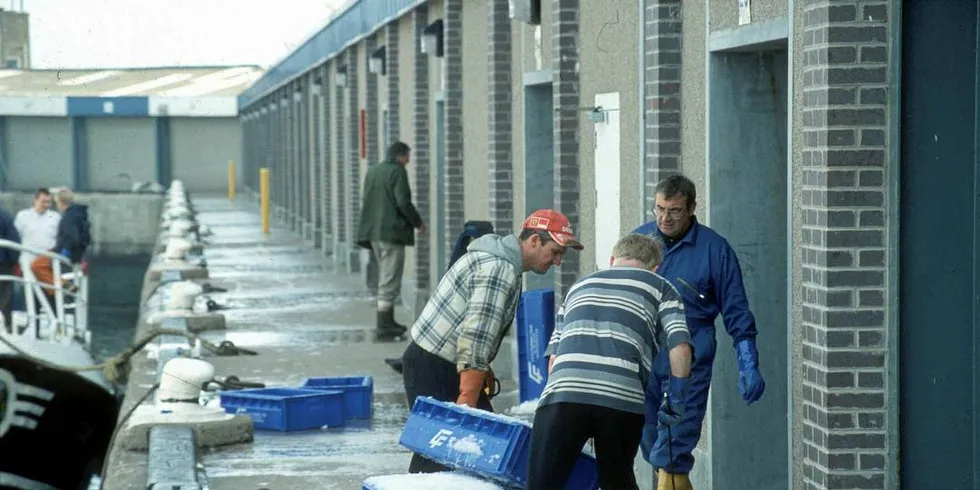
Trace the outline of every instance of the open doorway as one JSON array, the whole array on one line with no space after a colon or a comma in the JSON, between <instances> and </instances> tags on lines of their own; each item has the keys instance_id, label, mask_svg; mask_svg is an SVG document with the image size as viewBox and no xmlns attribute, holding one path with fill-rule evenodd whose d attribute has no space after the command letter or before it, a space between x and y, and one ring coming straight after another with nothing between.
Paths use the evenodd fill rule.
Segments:
<instances>
[{"instance_id":1,"label":"open doorway","mask_svg":"<svg viewBox=\"0 0 980 490\"><path fill-rule=\"evenodd\" d=\"M529 84L524 86L524 180L525 212L521 219L538 209L554 207L554 154L553 137L554 119L552 82L549 80L543 83ZM525 290L553 288L555 280L553 267L545 274L525 273Z\"/></svg>"},{"instance_id":2,"label":"open doorway","mask_svg":"<svg viewBox=\"0 0 980 490\"><path fill-rule=\"evenodd\" d=\"M702 465L710 465L710 479L726 488L785 489L788 482L787 370L788 300L788 214L791 204L788 198L788 54L786 40L711 53L709 64L709 162L708 166L709 224L733 246L740 262L749 303L760 331L757 342L766 389L765 397L751 406L746 406L737 388L738 371L731 340L718 320L717 347L711 390L708 427L702 435L702 446L706 443L711 458L702 458Z\"/></svg>"}]
</instances>

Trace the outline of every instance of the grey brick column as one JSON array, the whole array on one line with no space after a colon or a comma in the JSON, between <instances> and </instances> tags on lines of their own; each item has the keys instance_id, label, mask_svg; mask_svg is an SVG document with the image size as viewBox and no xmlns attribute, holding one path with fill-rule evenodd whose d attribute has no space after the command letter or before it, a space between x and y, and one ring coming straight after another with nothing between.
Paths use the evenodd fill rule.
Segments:
<instances>
[{"instance_id":1,"label":"grey brick column","mask_svg":"<svg viewBox=\"0 0 980 490\"><path fill-rule=\"evenodd\" d=\"M488 90L489 136L488 146L490 191L490 218L496 232L505 235L514 229L513 161L512 148L512 75L511 71L512 49L511 30L512 26L507 2L487 0L488 18Z\"/></svg>"},{"instance_id":2,"label":"grey brick column","mask_svg":"<svg viewBox=\"0 0 980 490\"><path fill-rule=\"evenodd\" d=\"M307 179L304 185L307 190L307 219L310 224L307 238L313 241L315 246L320 243L321 239L320 231L322 224L320 213L320 202L321 198L320 187L320 150L318 134L318 122L315 118L317 117L319 108L319 96L314 96L314 86L316 75L316 69L307 77L308 81L304 90L305 112L304 120L307 128L305 134L307 154L306 165L306 175Z\"/></svg>"},{"instance_id":3,"label":"grey brick column","mask_svg":"<svg viewBox=\"0 0 980 490\"><path fill-rule=\"evenodd\" d=\"M297 216L296 229L303 239L307 238L304 233L304 225L309 219L307 211L308 203L308 179L306 171L308 167L307 136L308 129L306 125L308 104L303 104L303 97L300 95L300 100L296 100L296 93L303 93L305 86L305 82L297 82L291 95L295 111L294 115L295 141L296 147L294 151L295 159L294 165L295 171L295 202Z\"/></svg>"},{"instance_id":4,"label":"grey brick column","mask_svg":"<svg viewBox=\"0 0 980 490\"><path fill-rule=\"evenodd\" d=\"M580 102L578 65L579 21L579 0L552 0L553 79L554 123L555 207L567 216L574 231L581 234L579 214L580 210L579 197L580 181L578 133L581 115L578 109ZM560 303L579 274L580 254L574 251L565 255L556 275L555 303Z\"/></svg>"},{"instance_id":5,"label":"grey brick column","mask_svg":"<svg viewBox=\"0 0 980 490\"><path fill-rule=\"evenodd\" d=\"M400 35L398 18L385 26L386 66L386 72L388 95L388 119L385 123L389 137L389 144L400 140L400 105L399 100L400 94L399 57L399 43ZM406 47L411 50L412 45Z\"/></svg>"},{"instance_id":6,"label":"grey brick column","mask_svg":"<svg viewBox=\"0 0 980 490\"><path fill-rule=\"evenodd\" d=\"M414 125L413 164L415 168L415 185L414 200L418 211L429 228L431 228L430 215L430 136L429 113L430 107L429 84L429 57L418 50L419 37L428 24L428 8L424 4L414 10L412 16L413 25L414 73L413 93L414 101ZM414 249L415 255L415 286L418 297L426 298L430 287L430 232L426 234L418 234Z\"/></svg>"},{"instance_id":7,"label":"grey brick column","mask_svg":"<svg viewBox=\"0 0 980 490\"><path fill-rule=\"evenodd\" d=\"M288 129L289 133L287 142L288 146L289 162L288 203L289 211L289 228L294 231L298 230L297 224L299 220L299 216L300 212L299 208L298 169L298 156L299 149L298 132L298 119L299 105L294 100L295 83L292 83L287 86L286 95L288 110Z\"/></svg>"},{"instance_id":8,"label":"grey brick column","mask_svg":"<svg viewBox=\"0 0 980 490\"><path fill-rule=\"evenodd\" d=\"M331 88L335 98L333 117L335 122L334 141L336 145L334 156L333 168L335 172L335 183L334 188L337 195L336 203L337 209L335 214L336 224L336 231L335 242L337 246L335 253L335 266L345 266L349 262L347 222L348 209L347 192L347 160L349 140L344 130L347 108L344 103L347 88L335 86L335 80L330 80ZM347 57L342 54L335 58L334 65L337 69L341 69L345 66Z\"/></svg>"},{"instance_id":9,"label":"grey brick column","mask_svg":"<svg viewBox=\"0 0 980 490\"><path fill-rule=\"evenodd\" d=\"M889 37L889 20L888 4L859 1L812 1L803 6L803 126L802 221L803 351L803 406L804 478L808 489L886 489L886 475L898 472L888 464L888 433L898 429L889 425L889 410L885 387L900 380L889 378L886 366L888 344L884 303L886 276L888 226L885 176L888 163L888 82L899 73L891 73L888 63Z\"/></svg>"},{"instance_id":10,"label":"grey brick column","mask_svg":"<svg viewBox=\"0 0 980 490\"><path fill-rule=\"evenodd\" d=\"M324 65L319 71L321 82L321 91L318 104L320 108L318 137L320 141L320 152L318 165L321 167L320 178L321 214L323 219L322 228L323 251L327 255L334 255L335 237L333 230L334 222L332 199L333 195L332 188L332 143L330 123L332 119L331 104L331 95L333 91L332 81L329 76L328 65Z\"/></svg>"},{"instance_id":11,"label":"grey brick column","mask_svg":"<svg viewBox=\"0 0 980 490\"><path fill-rule=\"evenodd\" d=\"M347 52L347 70L348 115L349 120L348 133L349 142L348 153L348 209L347 242L349 247L347 260L348 271L352 273L360 271L360 261L355 242L359 222L360 210L360 135L358 89L359 84L357 50L353 45Z\"/></svg>"},{"instance_id":12,"label":"grey brick column","mask_svg":"<svg viewBox=\"0 0 980 490\"><path fill-rule=\"evenodd\" d=\"M294 100L294 95L297 85L294 83L289 85L286 94L288 107L289 129L288 149L289 153L289 206L290 210L289 217L289 225L291 230L299 232L299 225L301 217L301 205L299 179L300 179L299 162L301 155L300 131L299 124L301 119L299 103Z\"/></svg>"},{"instance_id":13,"label":"grey brick column","mask_svg":"<svg viewBox=\"0 0 980 490\"><path fill-rule=\"evenodd\" d=\"M379 161L379 148L381 135L378 132L379 125L378 90L378 79L380 75L370 73L370 70L366 70L366 102L365 106L366 114L366 156L368 165L373 165ZM371 35L365 40L366 50L364 64L367 66L372 55L377 48L377 36Z\"/></svg>"},{"instance_id":14,"label":"grey brick column","mask_svg":"<svg viewBox=\"0 0 980 490\"><path fill-rule=\"evenodd\" d=\"M444 0L444 28L445 90L444 116L445 144L445 207L446 211L444 237L447 251L452 250L456 237L462 231L465 221L464 184L463 105L463 92L462 71L463 67L462 36L462 0ZM437 264L440 269L444 269L449 263Z\"/></svg>"},{"instance_id":15,"label":"grey brick column","mask_svg":"<svg viewBox=\"0 0 980 490\"><path fill-rule=\"evenodd\" d=\"M644 111L645 126L644 131L646 154L645 211L646 220L654 219L652 212L655 199L655 186L662 179L681 170L681 54L682 27L681 0L646 0L645 16L644 67L645 100Z\"/></svg>"},{"instance_id":16,"label":"grey brick column","mask_svg":"<svg viewBox=\"0 0 980 490\"><path fill-rule=\"evenodd\" d=\"M288 103L283 93L284 91L277 92L277 98L279 117L279 160L277 164L278 175L277 186L279 190L279 196L276 203L277 207L281 208L281 214L282 220L280 224L285 225L287 222L285 218L289 195L288 179L289 175L288 169L289 157L289 133L288 129L289 119Z\"/></svg>"},{"instance_id":17,"label":"grey brick column","mask_svg":"<svg viewBox=\"0 0 980 490\"><path fill-rule=\"evenodd\" d=\"M278 101L276 97L272 96L267 104L267 115L265 121L266 124L265 131L267 147L265 152L266 166L270 171L270 180L269 185L270 197L270 223L278 198L278 189L277 185L278 163L280 159L278 152L277 142L281 141L278 137L278 124L279 120Z\"/></svg>"}]
</instances>

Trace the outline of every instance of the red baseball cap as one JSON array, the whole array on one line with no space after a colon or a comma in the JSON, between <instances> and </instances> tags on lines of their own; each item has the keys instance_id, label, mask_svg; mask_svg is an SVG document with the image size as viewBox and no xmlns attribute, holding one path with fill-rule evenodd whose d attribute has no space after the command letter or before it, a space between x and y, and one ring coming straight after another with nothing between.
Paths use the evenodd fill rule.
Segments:
<instances>
[{"instance_id":1,"label":"red baseball cap","mask_svg":"<svg viewBox=\"0 0 980 490\"><path fill-rule=\"evenodd\" d=\"M573 232L568 219L564 214L552 209L542 209L534 212L524 222L523 229L541 230L548 232L552 239L561 246L570 247L577 250L581 250L584 248Z\"/></svg>"}]
</instances>

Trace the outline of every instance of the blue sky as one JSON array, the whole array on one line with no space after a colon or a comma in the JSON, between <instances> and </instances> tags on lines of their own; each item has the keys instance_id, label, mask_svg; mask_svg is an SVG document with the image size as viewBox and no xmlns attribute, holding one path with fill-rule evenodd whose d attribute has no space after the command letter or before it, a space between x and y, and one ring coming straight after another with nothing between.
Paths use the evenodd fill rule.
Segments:
<instances>
[{"instance_id":1,"label":"blue sky","mask_svg":"<svg viewBox=\"0 0 980 490\"><path fill-rule=\"evenodd\" d=\"M23 0L24 9L30 14L32 65L34 69L255 64L270 66L290 52L326 23L333 9L344 4L342 0ZM0 0L0 8L20 10L21 0Z\"/></svg>"}]
</instances>

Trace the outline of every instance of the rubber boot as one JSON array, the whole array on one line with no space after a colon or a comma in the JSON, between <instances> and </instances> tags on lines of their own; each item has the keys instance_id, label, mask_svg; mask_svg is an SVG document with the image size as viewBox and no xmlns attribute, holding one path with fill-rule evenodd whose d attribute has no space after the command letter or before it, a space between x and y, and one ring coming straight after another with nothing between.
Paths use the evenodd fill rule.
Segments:
<instances>
[{"instance_id":1,"label":"rubber boot","mask_svg":"<svg viewBox=\"0 0 980 490\"><path fill-rule=\"evenodd\" d=\"M378 327L380 330L397 331L403 333L407 331L407 327L396 322L394 318L394 311L393 310L378 311Z\"/></svg>"},{"instance_id":2,"label":"rubber boot","mask_svg":"<svg viewBox=\"0 0 980 490\"><path fill-rule=\"evenodd\" d=\"M671 474L662 469L660 469L658 473L658 483L657 490L693 490L688 474Z\"/></svg>"},{"instance_id":3,"label":"rubber boot","mask_svg":"<svg viewBox=\"0 0 980 490\"><path fill-rule=\"evenodd\" d=\"M393 310L379 311L377 313L377 322L375 334L375 340L392 340L404 336L407 329L405 326L395 323L393 315Z\"/></svg>"}]
</instances>

